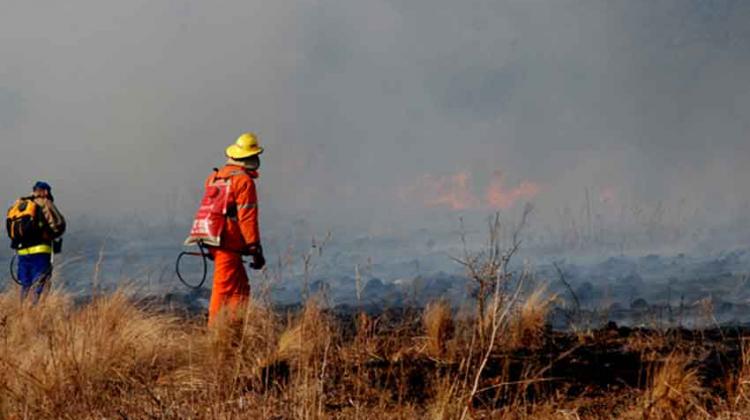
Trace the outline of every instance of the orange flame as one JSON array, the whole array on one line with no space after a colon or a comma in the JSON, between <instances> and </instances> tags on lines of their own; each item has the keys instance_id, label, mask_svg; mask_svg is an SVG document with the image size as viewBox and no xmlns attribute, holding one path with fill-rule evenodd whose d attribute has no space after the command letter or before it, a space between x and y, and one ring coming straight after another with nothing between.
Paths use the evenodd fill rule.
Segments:
<instances>
[{"instance_id":1,"label":"orange flame","mask_svg":"<svg viewBox=\"0 0 750 420\"><path fill-rule=\"evenodd\" d=\"M530 181L523 181L516 188L506 189L502 173L498 171L494 173L491 181L483 195L476 193L477 189L474 187L472 174L468 171L460 171L449 175L437 175L429 174L422 176L416 184L410 187L400 189L400 197L407 201L419 200L423 205L430 207L442 207L457 211L475 209L507 209L511 208L520 201L533 199L540 191L540 185Z\"/></svg>"},{"instance_id":2,"label":"orange flame","mask_svg":"<svg viewBox=\"0 0 750 420\"><path fill-rule=\"evenodd\" d=\"M424 202L428 207L448 207L454 210L464 210L475 207L479 205L479 201L474 195L471 190L471 173L464 171L447 176L424 175L422 182L425 193Z\"/></svg>"},{"instance_id":3,"label":"orange flame","mask_svg":"<svg viewBox=\"0 0 750 420\"><path fill-rule=\"evenodd\" d=\"M494 209L507 209L513 207L518 201L531 199L538 195L540 188L538 184L528 181L524 181L516 187L506 191L504 184L504 177L501 171L497 171L493 173L493 177L485 196L488 206Z\"/></svg>"}]
</instances>

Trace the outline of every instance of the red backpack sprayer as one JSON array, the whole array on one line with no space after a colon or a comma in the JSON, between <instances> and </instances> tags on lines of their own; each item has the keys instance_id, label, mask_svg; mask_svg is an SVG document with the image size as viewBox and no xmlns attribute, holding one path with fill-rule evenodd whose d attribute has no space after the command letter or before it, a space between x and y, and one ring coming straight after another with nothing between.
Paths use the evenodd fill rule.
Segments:
<instances>
[{"instance_id":1,"label":"red backpack sprayer","mask_svg":"<svg viewBox=\"0 0 750 420\"><path fill-rule=\"evenodd\" d=\"M198 210L195 215L191 231L184 244L186 246L197 246L199 251L184 251L179 254L176 262L175 269L178 279L187 287L194 290L200 289L204 284L208 275L208 261L212 259L208 248L221 246L221 236L226 222L231 180L220 178L215 174L207 186ZM202 276L199 281L187 281L181 269L185 257L194 257L202 259ZM218 169L213 170L218 174Z\"/></svg>"}]
</instances>

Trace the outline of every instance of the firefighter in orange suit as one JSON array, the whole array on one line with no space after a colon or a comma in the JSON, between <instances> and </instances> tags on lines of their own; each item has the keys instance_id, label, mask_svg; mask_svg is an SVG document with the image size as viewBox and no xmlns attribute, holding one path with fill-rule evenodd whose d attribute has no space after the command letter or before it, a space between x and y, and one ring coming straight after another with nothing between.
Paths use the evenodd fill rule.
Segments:
<instances>
[{"instance_id":1,"label":"firefighter in orange suit","mask_svg":"<svg viewBox=\"0 0 750 420\"><path fill-rule=\"evenodd\" d=\"M206 186L216 177L230 179L231 184L226 214L227 220L221 236L221 246L209 248L215 264L212 292L209 309L209 325L215 320L218 313L225 307L232 311L249 298L250 292L249 280L243 264L242 256L250 255L252 259L250 267L255 270L260 270L266 265L261 244L258 216L258 200L255 183L260 165L260 155L263 151L254 133L241 134L236 143L226 148L227 164L207 179Z\"/></svg>"}]
</instances>

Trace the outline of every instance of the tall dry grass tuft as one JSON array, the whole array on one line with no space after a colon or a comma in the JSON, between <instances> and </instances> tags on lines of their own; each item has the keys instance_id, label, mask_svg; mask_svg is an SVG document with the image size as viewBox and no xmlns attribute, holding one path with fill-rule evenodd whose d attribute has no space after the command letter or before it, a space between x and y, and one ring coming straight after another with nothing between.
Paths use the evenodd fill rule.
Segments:
<instances>
[{"instance_id":1,"label":"tall dry grass tuft","mask_svg":"<svg viewBox=\"0 0 750 420\"><path fill-rule=\"evenodd\" d=\"M645 406L643 413L644 417L653 418L683 418L689 413L698 410L702 410L700 403L705 392L702 386L697 368L690 366L691 356L676 352L667 356L661 365L652 371L649 382L649 386L644 394Z\"/></svg>"},{"instance_id":2,"label":"tall dry grass tuft","mask_svg":"<svg viewBox=\"0 0 750 420\"><path fill-rule=\"evenodd\" d=\"M731 372L725 379L724 387L727 396L727 400L725 406L728 411L733 412L750 409L750 347L747 346L747 339L740 339L740 350L739 365L735 372Z\"/></svg>"},{"instance_id":3,"label":"tall dry grass tuft","mask_svg":"<svg viewBox=\"0 0 750 420\"><path fill-rule=\"evenodd\" d=\"M429 418L436 420L446 420L455 419L460 417L465 405L464 400L461 395L464 388L462 384L454 378L446 376L437 379L434 384L434 396L428 409Z\"/></svg>"},{"instance_id":4,"label":"tall dry grass tuft","mask_svg":"<svg viewBox=\"0 0 750 420\"><path fill-rule=\"evenodd\" d=\"M268 372L267 368L272 365L275 357L276 344L281 328L280 321L270 308L254 299L250 299L234 312L222 312L210 328L200 328L190 336L190 362L172 374L172 379L185 383L191 383L194 388L210 389L219 398L229 398L239 389L258 387L269 382Z\"/></svg>"},{"instance_id":5,"label":"tall dry grass tuft","mask_svg":"<svg viewBox=\"0 0 750 420\"><path fill-rule=\"evenodd\" d=\"M275 356L277 360L296 361L308 361L318 353L331 340L332 328L329 320L323 312L319 302L312 298L306 305L300 317L282 333L279 339Z\"/></svg>"},{"instance_id":6,"label":"tall dry grass tuft","mask_svg":"<svg viewBox=\"0 0 750 420\"><path fill-rule=\"evenodd\" d=\"M282 361L288 363L291 375L289 386L295 390L292 394L293 406L293 416L297 418L323 418L326 394L325 389L326 381L331 362L331 352L333 345L333 329L331 321L324 312L319 301L314 298L308 301L301 315L280 336L275 356L277 363Z\"/></svg>"},{"instance_id":7,"label":"tall dry grass tuft","mask_svg":"<svg viewBox=\"0 0 750 420\"><path fill-rule=\"evenodd\" d=\"M356 322L355 326L356 330L356 336L358 341L366 342L371 340L375 336L377 327L377 320L363 312L359 312L356 318Z\"/></svg>"},{"instance_id":8,"label":"tall dry grass tuft","mask_svg":"<svg viewBox=\"0 0 750 420\"><path fill-rule=\"evenodd\" d=\"M514 314L514 319L511 320L511 331L509 342L505 344L513 349L520 348L537 348L543 344L545 335L545 330L549 313L558 296L548 294L546 284L535 289L521 305Z\"/></svg>"},{"instance_id":9,"label":"tall dry grass tuft","mask_svg":"<svg viewBox=\"0 0 750 420\"><path fill-rule=\"evenodd\" d=\"M380 341L378 337L379 320L366 314L365 312L361 312L356 316L355 327L355 336L352 344L342 349L342 357L346 357L352 360L355 365L357 370L361 370L363 364L369 359L375 357L380 353Z\"/></svg>"},{"instance_id":10,"label":"tall dry grass tuft","mask_svg":"<svg viewBox=\"0 0 750 420\"><path fill-rule=\"evenodd\" d=\"M428 356L435 358L441 358L445 356L447 347L446 344L453 333L454 326L451 307L445 300L429 303L426 307L422 316L422 323L426 336L426 344L425 349Z\"/></svg>"},{"instance_id":11,"label":"tall dry grass tuft","mask_svg":"<svg viewBox=\"0 0 750 420\"><path fill-rule=\"evenodd\" d=\"M124 398L120 405L125 407L134 394L144 394L152 391L143 384L150 382L162 369L182 363L179 344L184 342L184 335L177 327L177 319L163 315L148 314L138 309L131 303L127 293L120 291L110 296L97 299L80 309L74 308L69 298L56 292L51 293L37 306L20 305L13 294L4 294L0 299L0 318L2 322L0 333L0 375L3 379L3 405L9 412L26 412L32 417L55 417L61 413L84 413L88 416L98 414L104 415L107 407L112 407L112 399ZM152 404L145 405L152 410L159 409Z\"/></svg>"}]
</instances>

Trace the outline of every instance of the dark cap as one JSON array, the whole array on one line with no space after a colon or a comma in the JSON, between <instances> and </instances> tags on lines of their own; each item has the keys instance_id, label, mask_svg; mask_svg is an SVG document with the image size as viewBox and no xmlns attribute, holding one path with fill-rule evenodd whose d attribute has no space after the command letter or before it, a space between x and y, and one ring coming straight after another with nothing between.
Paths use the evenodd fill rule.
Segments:
<instances>
[{"instance_id":1,"label":"dark cap","mask_svg":"<svg viewBox=\"0 0 750 420\"><path fill-rule=\"evenodd\" d=\"M43 181L39 181L35 183L33 187L33 190L37 190L39 189L46 190L49 192L51 192L51 186L47 183Z\"/></svg>"}]
</instances>

